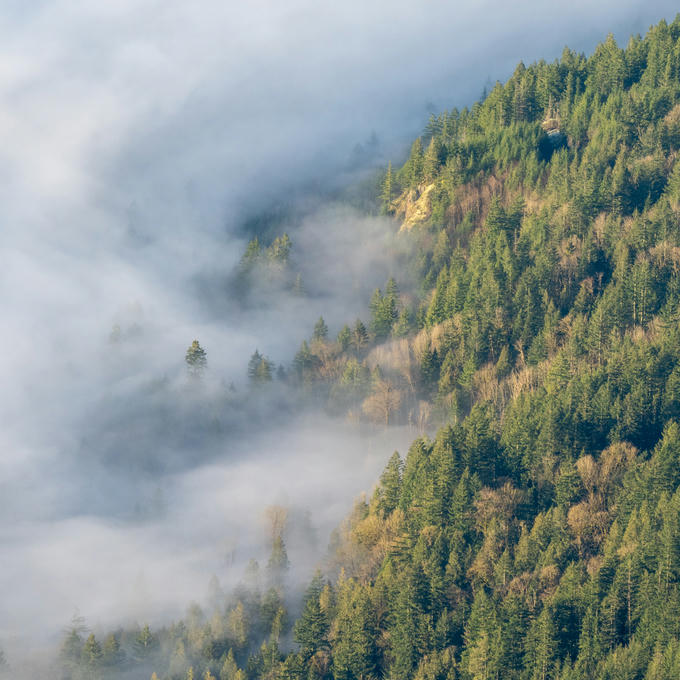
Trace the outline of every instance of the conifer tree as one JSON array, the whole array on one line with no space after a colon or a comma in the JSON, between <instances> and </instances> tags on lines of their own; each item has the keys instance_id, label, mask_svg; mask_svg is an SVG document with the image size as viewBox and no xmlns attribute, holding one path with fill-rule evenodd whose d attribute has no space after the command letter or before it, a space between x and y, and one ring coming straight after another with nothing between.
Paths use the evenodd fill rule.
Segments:
<instances>
[{"instance_id":1,"label":"conifer tree","mask_svg":"<svg viewBox=\"0 0 680 680\"><path fill-rule=\"evenodd\" d=\"M256 349L249 361L247 372L248 377L251 383L256 386L265 384L272 381L272 373L274 366L272 362L268 358L264 356Z\"/></svg>"},{"instance_id":2,"label":"conifer tree","mask_svg":"<svg viewBox=\"0 0 680 680\"><path fill-rule=\"evenodd\" d=\"M412 145L409 158L405 167L407 170L406 178L409 186L414 187L418 185L423 179L423 168L424 160L422 142L420 138L417 138Z\"/></svg>"},{"instance_id":3,"label":"conifer tree","mask_svg":"<svg viewBox=\"0 0 680 680\"><path fill-rule=\"evenodd\" d=\"M439 138L435 136L431 139L423 160L423 176L426 181L432 181L436 176L440 167L442 160L443 147Z\"/></svg>"},{"instance_id":4,"label":"conifer tree","mask_svg":"<svg viewBox=\"0 0 680 680\"><path fill-rule=\"evenodd\" d=\"M230 648L228 654L227 654L220 671L220 680L236 680L236 676L239 671L238 665L235 660L233 649Z\"/></svg>"},{"instance_id":5,"label":"conifer tree","mask_svg":"<svg viewBox=\"0 0 680 680\"><path fill-rule=\"evenodd\" d=\"M102 663L108 666L114 666L122 664L125 659L125 653L122 649L119 641L115 634L111 633L106 638L102 647Z\"/></svg>"},{"instance_id":6,"label":"conifer tree","mask_svg":"<svg viewBox=\"0 0 680 680\"><path fill-rule=\"evenodd\" d=\"M393 333L394 337L399 338L407 337L411 333L413 324L411 314L407 307L402 307L396 322L393 328Z\"/></svg>"},{"instance_id":7,"label":"conifer tree","mask_svg":"<svg viewBox=\"0 0 680 680\"><path fill-rule=\"evenodd\" d=\"M241 261L241 266L248 269L253 267L259 259L261 254L261 247L258 238L254 237L248 244Z\"/></svg>"},{"instance_id":8,"label":"conifer tree","mask_svg":"<svg viewBox=\"0 0 680 680\"><path fill-rule=\"evenodd\" d=\"M352 334L349 327L346 323L339 332L337 337L337 341L342 351L344 352L348 350L352 341Z\"/></svg>"},{"instance_id":9,"label":"conifer tree","mask_svg":"<svg viewBox=\"0 0 680 680\"><path fill-rule=\"evenodd\" d=\"M377 669L376 628L375 613L365 588L349 581L341 595L336 622L337 628L336 638L333 648L333 673L335 680L355 680L372 677Z\"/></svg>"},{"instance_id":10,"label":"conifer tree","mask_svg":"<svg viewBox=\"0 0 680 680\"><path fill-rule=\"evenodd\" d=\"M203 374L207 365L207 355L204 349L200 345L198 340L194 340L191 345L187 350L185 359L190 375L195 378L200 378Z\"/></svg>"},{"instance_id":11,"label":"conifer tree","mask_svg":"<svg viewBox=\"0 0 680 680\"><path fill-rule=\"evenodd\" d=\"M145 625L137 636L134 644L136 656L140 659L148 657L157 644L157 639L152 633L148 624Z\"/></svg>"},{"instance_id":12,"label":"conifer tree","mask_svg":"<svg viewBox=\"0 0 680 680\"><path fill-rule=\"evenodd\" d=\"M101 646L92 632L82 647L81 658L84 664L92 671L100 666L102 659L102 651Z\"/></svg>"},{"instance_id":13,"label":"conifer tree","mask_svg":"<svg viewBox=\"0 0 680 680\"><path fill-rule=\"evenodd\" d=\"M277 586L282 585L284 577L290 566L284 541L282 536L279 534L274 537L270 555L267 565L267 571L269 576L270 582Z\"/></svg>"},{"instance_id":14,"label":"conifer tree","mask_svg":"<svg viewBox=\"0 0 680 680\"><path fill-rule=\"evenodd\" d=\"M390 214L392 210L392 201L394 193L394 181L391 161L389 161L383 181L380 198L381 202L381 214Z\"/></svg>"},{"instance_id":15,"label":"conifer tree","mask_svg":"<svg viewBox=\"0 0 680 680\"><path fill-rule=\"evenodd\" d=\"M322 316L316 323L314 327L313 335L313 339L319 341L325 341L328 336L328 328Z\"/></svg>"},{"instance_id":16,"label":"conifer tree","mask_svg":"<svg viewBox=\"0 0 680 680\"><path fill-rule=\"evenodd\" d=\"M380 479L380 484L378 492L378 504L383 515L389 515L398 505L400 496L402 463L399 453L396 450L392 455Z\"/></svg>"},{"instance_id":17,"label":"conifer tree","mask_svg":"<svg viewBox=\"0 0 680 680\"><path fill-rule=\"evenodd\" d=\"M361 320L357 319L354 326L353 333L353 341L355 346L358 350L362 350L368 343L368 333L365 326Z\"/></svg>"},{"instance_id":18,"label":"conifer tree","mask_svg":"<svg viewBox=\"0 0 680 680\"><path fill-rule=\"evenodd\" d=\"M323 582L320 572L317 571L306 591L304 608L300 617L295 624L294 633L295 640L300 646L303 657L308 658L327 645L327 637L329 626L326 616L320 605L320 599L323 588Z\"/></svg>"}]
</instances>

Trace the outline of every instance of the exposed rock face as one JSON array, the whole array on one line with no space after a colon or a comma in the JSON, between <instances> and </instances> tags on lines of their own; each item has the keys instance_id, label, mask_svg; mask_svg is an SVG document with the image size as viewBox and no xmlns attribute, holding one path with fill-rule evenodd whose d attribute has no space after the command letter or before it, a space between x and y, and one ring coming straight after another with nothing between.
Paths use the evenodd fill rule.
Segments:
<instances>
[{"instance_id":1,"label":"exposed rock face","mask_svg":"<svg viewBox=\"0 0 680 680\"><path fill-rule=\"evenodd\" d=\"M553 149L560 147L566 142L566 135L562 132L560 118L556 115L546 117L542 124L542 127L545 132L549 142L552 145Z\"/></svg>"},{"instance_id":2,"label":"exposed rock face","mask_svg":"<svg viewBox=\"0 0 680 680\"><path fill-rule=\"evenodd\" d=\"M415 225L423 222L430 218L432 210L430 197L431 193L434 188L434 184L428 184L409 191L398 198L395 204L395 214L399 217L403 217L401 230L409 230Z\"/></svg>"}]
</instances>

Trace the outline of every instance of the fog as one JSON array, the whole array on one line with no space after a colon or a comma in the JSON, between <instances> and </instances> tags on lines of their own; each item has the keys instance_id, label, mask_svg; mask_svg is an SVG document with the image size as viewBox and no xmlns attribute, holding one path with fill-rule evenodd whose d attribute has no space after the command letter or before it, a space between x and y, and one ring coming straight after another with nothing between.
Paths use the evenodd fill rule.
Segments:
<instances>
[{"instance_id":1,"label":"fog","mask_svg":"<svg viewBox=\"0 0 680 680\"><path fill-rule=\"evenodd\" d=\"M398 162L433 110L470 104L491 82L508 77L517 61L558 58L564 45L587 52L610 31L621 41L676 11L672 2L574 2L557 6L536 2L345 2L324 5L307 0L185 3L155 0L5 2L0 13L0 230L2 310L0 423L0 588L0 642L11 660L32 644L53 645L75 609L102 627L129 620L167 620L204 595L210 574L237 580L242 562L264 550L262 510L270 502L310 511L310 542L291 547L292 564L306 574L323 554L329 533L361 491L369 491L394 447L404 449L414 432L363 432L320 415L295 412L282 394L253 412L238 405L245 386L246 363L255 348L286 365L321 313L334 332L365 312L369 291L392 275L408 286L400 259L404 246L390 223L338 202L343 188L364 180L390 159ZM271 289L244 306L229 285L257 217L280 214L293 242L292 258L309 294L304 300ZM208 352L208 371L201 389L188 383L183 364L185 349L197 337ZM148 510L160 496L165 510L159 514ZM120 341L110 342L113 327L120 327Z\"/></svg>"},{"instance_id":2,"label":"fog","mask_svg":"<svg viewBox=\"0 0 680 680\"><path fill-rule=\"evenodd\" d=\"M300 416L284 427L257 436L241 437L234 448L225 441L222 458L178 472L135 481L123 488L124 476L113 486L95 477L99 494L119 493L117 506L107 517L88 492L67 511L56 512L42 489L22 488L23 501L34 509L2 527L3 579L15 585L4 591L0 613L4 622L3 639L8 651L22 652L36 644L44 651L58 644L63 629L76 609L86 617L88 625L98 632L114 626L149 622L156 626L181 616L192 601L204 605L210 577L216 575L225 589L235 586L243 577L245 566L252 557L266 564L269 540L265 508L270 503L288 508L290 519L286 539L292 567L290 587L302 586L320 560L331 530L348 510L347 489L357 490L380 474L386 451L405 444L410 434L403 429L368 435L321 417ZM82 495L82 483L60 478L64 491Z\"/></svg>"}]
</instances>

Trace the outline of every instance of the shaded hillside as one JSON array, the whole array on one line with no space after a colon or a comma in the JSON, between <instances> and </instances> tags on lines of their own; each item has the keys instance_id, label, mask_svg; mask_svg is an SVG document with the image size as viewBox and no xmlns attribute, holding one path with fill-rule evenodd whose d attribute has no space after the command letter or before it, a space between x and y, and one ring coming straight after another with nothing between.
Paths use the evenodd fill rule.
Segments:
<instances>
[{"instance_id":1,"label":"shaded hillside","mask_svg":"<svg viewBox=\"0 0 680 680\"><path fill-rule=\"evenodd\" d=\"M372 296L370 320L351 322L332 340L322 319L289 368L287 381L324 400L334 412L380 423L411 422L422 431L436 422L443 425L434 438L418 438L403 459L395 452L370 498L360 500L332 540L327 563L298 607L285 592L285 528L273 534L272 555L262 588L255 580L216 602L209 618L200 611L169 629L114 635L127 651L126 669L155 669L158 678L254 678L473 680L610 678L656 680L680 676L680 226L680 21L659 24L621 50L610 36L589 58L566 50L559 62L519 65L511 79L473 107L433 117L402 168L387 168L382 184L382 211L393 215L412 246L414 288L400 293L400 271ZM69 677L106 669L91 640L83 642L75 631L63 650Z\"/></svg>"}]
</instances>

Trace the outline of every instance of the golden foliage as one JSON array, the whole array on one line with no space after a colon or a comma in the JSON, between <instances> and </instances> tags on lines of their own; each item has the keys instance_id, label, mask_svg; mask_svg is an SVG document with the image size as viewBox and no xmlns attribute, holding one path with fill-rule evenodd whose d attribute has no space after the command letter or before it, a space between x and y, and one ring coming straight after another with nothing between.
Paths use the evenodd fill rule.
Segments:
<instances>
[{"instance_id":1,"label":"golden foliage","mask_svg":"<svg viewBox=\"0 0 680 680\"><path fill-rule=\"evenodd\" d=\"M390 381L383 379L376 381L372 393L365 399L362 405L362 410L373 422L383 424L388 427L390 421L390 417L400 408L403 398L403 394L400 390L396 389Z\"/></svg>"}]
</instances>

